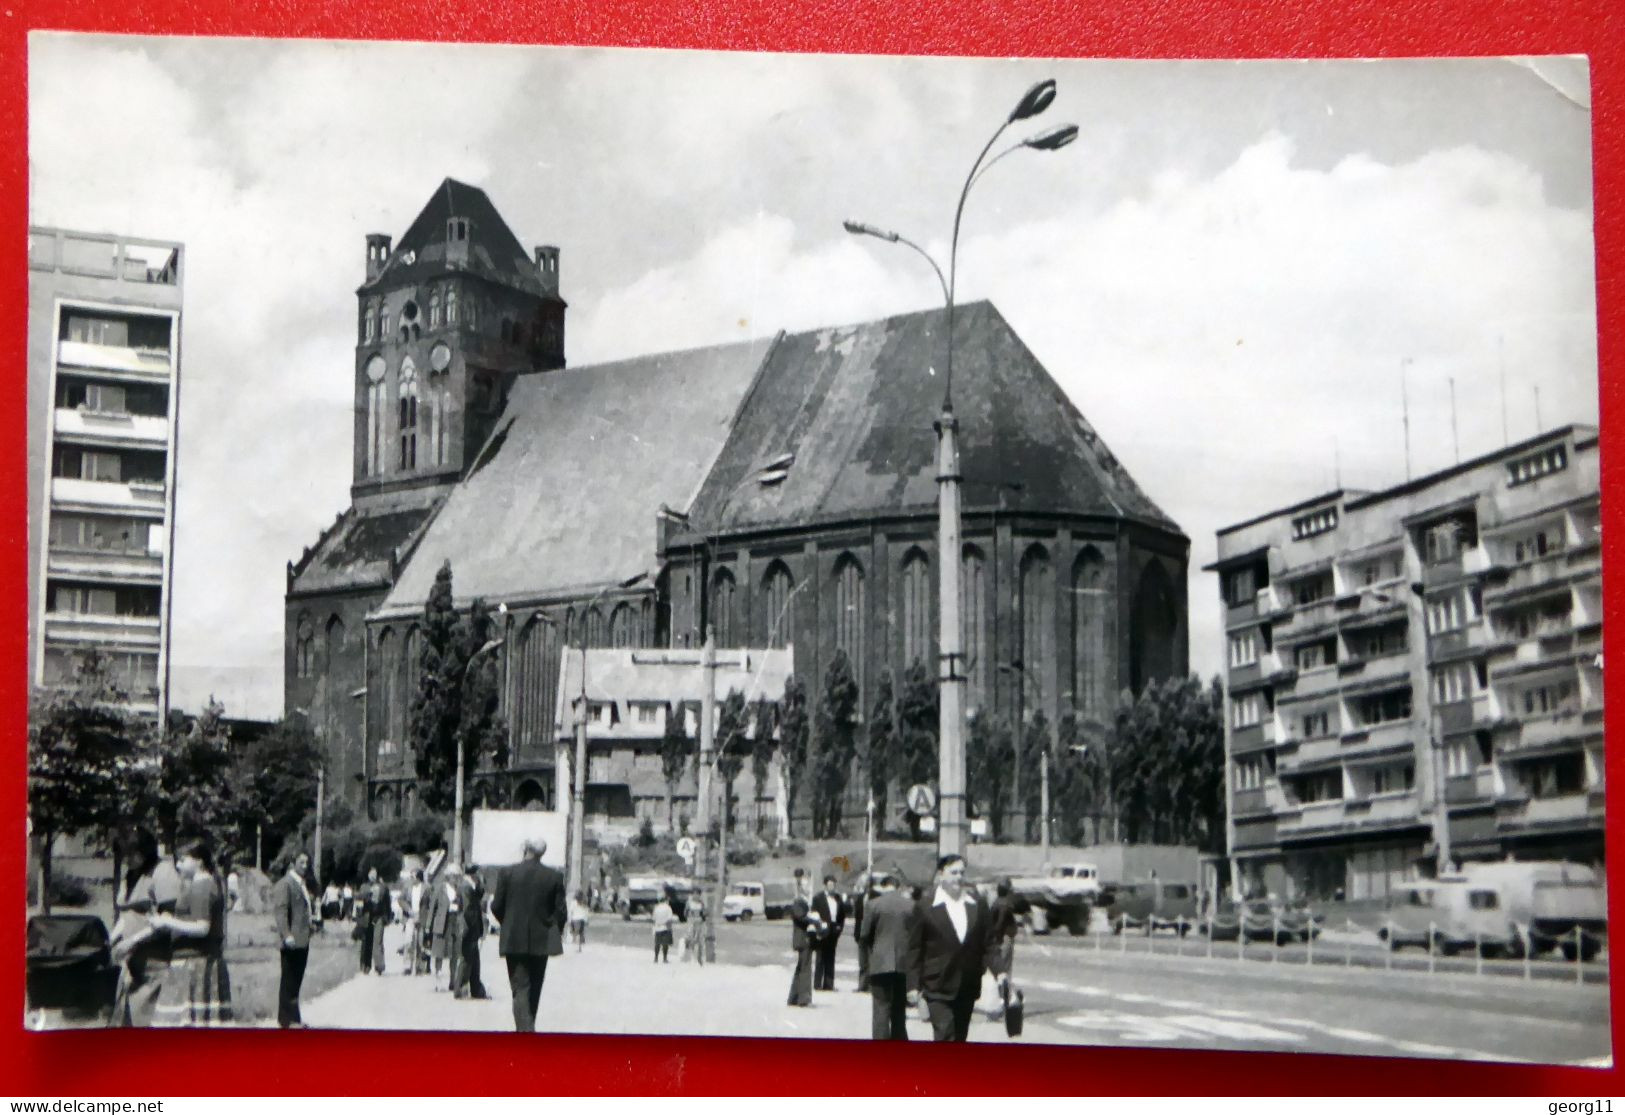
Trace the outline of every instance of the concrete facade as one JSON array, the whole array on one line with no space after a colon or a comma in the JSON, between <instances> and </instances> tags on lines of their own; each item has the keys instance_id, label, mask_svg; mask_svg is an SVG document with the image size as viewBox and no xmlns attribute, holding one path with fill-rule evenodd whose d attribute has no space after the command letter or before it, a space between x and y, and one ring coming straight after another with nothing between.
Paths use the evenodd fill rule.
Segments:
<instances>
[{"instance_id":1,"label":"concrete facade","mask_svg":"<svg viewBox=\"0 0 1625 1115\"><path fill-rule=\"evenodd\" d=\"M1398 879L1436 869L1442 840L1452 861L1508 856L1602 863L1603 850L1602 602L1597 434L1588 427L1566 427L1380 493L1335 492L1219 531L1217 572L1225 608L1230 851L1241 881L1316 897L1381 898Z\"/></svg>"},{"instance_id":2,"label":"concrete facade","mask_svg":"<svg viewBox=\"0 0 1625 1115\"><path fill-rule=\"evenodd\" d=\"M109 656L116 677L137 711L157 717L167 713L171 567L175 539L176 441L180 383L183 247L177 243L46 228L29 228L28 434L29 464L29 676L32 686L51 686L71 682L78 657L93 648Z\"/></svg>"}]
</instances>

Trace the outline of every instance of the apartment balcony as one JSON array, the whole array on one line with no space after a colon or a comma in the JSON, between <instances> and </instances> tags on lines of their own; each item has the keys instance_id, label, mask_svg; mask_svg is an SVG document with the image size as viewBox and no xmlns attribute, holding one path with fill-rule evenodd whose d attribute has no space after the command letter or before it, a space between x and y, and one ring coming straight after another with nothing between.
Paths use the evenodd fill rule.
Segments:
<instances>
[{"instance_id":1,"label":"apartment balcony","mask_svg":"<svg viewBox=\"0 0 1625 1115\"><path fill-rule=\"evenodd\" d=\"M115 373L112 378L128 378L138 382L167 383L171 377L171 357L167 350L140 348L63 340L58 345L58 365Z\"/></svg>"},{"instance_id":2,"label":"apartment balcony","mask_svg":"<svg viewBox=\"0 0 1625 1115\"><path fill-rule=\"evenodd\" d=\"M1258 609L1256 600L1249 600L1237 603L1226 602L1224 621L1227 629L1255 622L1258 617Z\"/></svg>"},{"instance_id":3,"label":"apartment balcony","mask_svg":"<svg viewBox=\"0 0 1625 1115\"><path fill-rule=\"evenodd\" d=\"M1345 799L1343 812L1345 824L1350 827L1361 828L1388 827L1409 822L1419 822L1421 815L1418 792L1413 789Z\"/></svg>"},{"instance_id":4,"label":"apartment balcony","mask_svg":"<svg viewBox=\"0 0 1625 1115\"><path fill-rule=\"evenodd\" d=\"M1602 731L1600 719L1594 722L1583 714L1577 706L1556 714L1523 719L1517 723L1515 730L1504 733L1498 740L1498 750L1508 757L1577 749L1588 739L1600 736Z\"/></svg>"},{"instance_id":5,"label":"apartment balcony","mask_svg":"<svg viewBox=\"0 0 1625 1115\"><path fill-rule=\"evenodd\" d=\"M1365 753L1397 750L1404 746L1412 746L1418 734L1417 724L1409 718L1360 727L1343 733L1339 738L1343 753Z\"/></svg>"},{"instance_id":6,"label":"apartment balcony","mask_svg":"<svg viewBox=\"0 0 1625 1115\"><path fill-rule=\"evenodd\" d=\"M54 410L54 433L57 440L79 444L106 445L124 445L142 448L164 448L169 442L170 427L167 417L64 408Z\"/></svg>"},{"instance_id":7,"label":"apartment balcony","mask_svg":"<svg viewBox=\"0 0 1625 1115\"><path fill-rule=\"evenodd\" d=\"M1324 696L1338 691L1341 687L1341 680L1335 666L1328 665L1296 672L1294 684L1290 692L1281 694L1277 699L1284 703L1299 702Z\"/></svg>"},{"instance_id":8,"label":"apartment balcony","mask_svg":"<svg viewBox=\"0 0 1625 1115\"><path fill-rule=\"evenodd\" d=\"M1282 818L1278 826L1278 832L1282 837L1299 836L1311 833L1342 828L1345 824L1345 801L1340 798L1328 801L1315 802L1295 807L1297 811L1295 816Z\"/></svg>"},{"instance_id":9,"label":"apartment balcony","mask_svg":"<svg viewBox=\"0 0 1625 1115\"><path fill-rule=\"evenodd\" d=\"M1463 627L1429 636L1427 650L1428 660L1436 665L1463 658L1475 657L1495 645L1496 639L1487 621L1480 619L1469 622Z\"/></svg>"},{"instance_id":10,"label":"apartment balcony","mask_svg":"<svg viewBox=\"0 0 1625 1115\"><path fill-rule=\"evenodd\" d=\"M52 612L45 615L45 640L61 644L92 645L99 647L146 648L156 649L160 644L161 620L157 617L142 617Z\"/></svg>"},{"instance_id":11,"label":"apartment balcony","mask_svg":"<svg viewBox=\"0 0 1625 1115\"><path fill-rule=\"evenodd\" d=\"M1520 790L1497 801L1496 816L1497 827L1503 829L1544 828L1560 828L1570 826L1600 826L1603 822L1602 793L1598 791L1582 792L1551 797L1533 798Z\"/></svg>"},{"instance_id":12,"label":"apartment balcony","mask_svg":"<svg viewBox=\"0 0 1625 1115\"><path fill-rule=\"evenodd\" d=\"M1560 584L1575 575L1568 559L1568 551L1556 551L1534 560L1514 565L1505 565L1505 579L1485 586L1485 604L1513 599L1555 584Z\"/></svg>"},{"instance_id":13,"label":"apartment balcony","mask_svg":"<svg viewBox=\"0 0 1625 1115\"><path fill-rule=\"evenodd\" d=\"M1462 805L1485 802L1493 799L1495 791L1493 766L1485 765L1470 773L1447 777L1445 784L1445 802L1450 805Z\"/></svg>"},{"instance_id":14,"label":"apartment balcony","mask_svg":"<svg viewBox=\"0 0 1625 1115\"><path fill-rule=\"evenodd\" d=\"M1292 808L1286 800L1285 796L1277 782L1271 781L1262 787L1233 791L1232 802L1232 812L1237 816L1255 817L1272 815Z\"/></svg>"},{"instance_id":15,"label":"apartment balcony","mask_svg":"<svg viewBox=\"0 0 1625 1115\"><path fill-rule=\"evenodd\" d=\"M48 575L84 581L130 584L160 584L163 572L163 554L146 551L71 549L54 544L48 552L47 569Z\"/></svg>"},{"instance_id":16,"label":"apartment balcony","mask_svg":"<svg viewBox=\"0 0 1625 1115\"><path fill-rule=\"evenodd\" d=\"M1258 590L1255 601L1256 614L1260 619L1271 618L1292 611L1294 604L1290 597L1274 584Z\"/></svg>"},{"instance_id":17,"label":"apartment balcony","mask_svg":"<svg viewBox=\"0 0 1625 1115\"><path fill-rule=\"evenodd\" d=\"M1295 748L1278 752L1278 772L1283 775L1301 772L1339 762L1342 757L1342 745L1337 737L1331 736L1297 741Z\"/></svg>"},{"instance_id":18,"label":"apartment balcony","mask_svg":"<svg viewBox=\"0 0 1625 1115\"><path fill-rule=\"evenodd\" d=\"M1346 659L1337 664L1337 675L1345 690L1362 690L1380 686L1384 683L1410 680L1411 666L1408 650L1401 650L1391 653L1365 658Z\"/></svg>"},{"instance_id":19,"label":"apartment balcony","mask_svg":"<svg viewBox=\"0 0 1625 1115\"><path fill-rule=\"evenodd\" d=\"M1295 640L1310 638L1317 634L1328 633L1336 628L1339 615L1335 600L1327 598L1306 604L1297 605L1274 622L1273 629L1278 637L1288 636Z\"/></svg>"},{"instance_id":20,"label":"apartment balcony","mask_svg":"<svg viewBox=\"0 0 1625 1115\"><path fill-rule=\"evenodd\" d=\"M63 508L79 507L96 510L112 509L125 511L154 512L161 516L165 507L166 487L162 481L136 480L125 482L87 480L55 476L51 482L51 495L54 505Z\"/></svg>"}]
</instances>

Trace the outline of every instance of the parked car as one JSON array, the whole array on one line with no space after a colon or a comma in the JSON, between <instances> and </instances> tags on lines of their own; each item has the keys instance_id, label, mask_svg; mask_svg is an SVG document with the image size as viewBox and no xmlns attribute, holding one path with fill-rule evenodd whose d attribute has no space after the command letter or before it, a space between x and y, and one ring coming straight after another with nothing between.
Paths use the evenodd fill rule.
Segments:
<instances>
[{"instance_id":1,"label":"parked car","mask_svg":"<svg viewBox=\"0 0 1625 1115\"><path fill-rule=\"evenodd\" d=\"M1159 928L1173 928L1183 937L1197 920L1197 887L1192 883L1151 879L1115 885L1106 889L1101 900L1115 933L1120 933L1124 927L1122 919L1126 917L1131 927L1142 928L1148 934Z\"/></svg>"},{"instance_id":2,"label":"parked car","mask_svg":"<svg viewBox=\"0 0 1625 1115\"><path fill-rule=\"evenodd\" d=\"M725 920L749 921L756 917L774 919L786 916L794 898L794 885L788 882L768 882L748 881L732 884L731 891L723 898L722 913Z\"/></svg>"},{"instance_id":3,"label":"parked car","mask_svg":"<svg viewBox=\"0 0 1625 1115\"><path fill-rule=\"evenodd\" d=\"M113 1005L119 968L111 962L110 934L100 917L87 914L39 914L28 918L26 940L26 1000L30 1012L60 1012L64 1021L96 1022L104 1020Z\"/></svg>"},{"instance_id":4,"label":"parked car","mask_svg":"<svg viewBox=\"0 0 1625 1115\"><path fill-rule=\"evenodd\" d=\"M1211 932L1214 941L1236 940L1240 935L1249 941L1272 941L1278 946L1296 941L1303 942L1320 937L1322 916L1314 912L1301 902L1280 900L1272 898L1247 900L1238 906L1230 898L1221 898L1210 920L1203 920L1198 923L1201 933Z\"/></svg>"}]
</instances>

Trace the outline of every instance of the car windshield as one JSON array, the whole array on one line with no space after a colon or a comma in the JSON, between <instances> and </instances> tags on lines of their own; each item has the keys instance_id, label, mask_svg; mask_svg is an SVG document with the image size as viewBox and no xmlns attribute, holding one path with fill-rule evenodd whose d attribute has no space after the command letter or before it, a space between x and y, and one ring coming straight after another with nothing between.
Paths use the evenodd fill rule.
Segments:
<instances>
[{"instance_id":1,"label":"car windshield","mask_svg":"<svg viewBox=\"0 0 1625 1115\"><path fill-rule=\"evenodd\" d=\"M749 896L759 893L760 889L749 884L735 884L732 893L736 895Z\"/></svg>"}]
</instances>

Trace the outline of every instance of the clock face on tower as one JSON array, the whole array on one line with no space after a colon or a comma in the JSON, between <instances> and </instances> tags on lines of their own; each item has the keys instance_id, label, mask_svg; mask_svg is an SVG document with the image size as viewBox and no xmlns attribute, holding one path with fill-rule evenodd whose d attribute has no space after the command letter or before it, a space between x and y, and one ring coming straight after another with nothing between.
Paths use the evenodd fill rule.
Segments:
<instances>
[{"instance_id":1,"label":"clock face on tower","mask_svg":"<svg viewBox=\"0 0 1625 1115\"><path fill-rule=\"evenodd\" d=\"M451 351L448 345L442 341L435 344L430 353L430 364L433 371L439 373L446 371L451 361Z\"/></svg>"},{"instance_id":2,"label":"clock face on tower","mask_svg":"<svg viewBox=\"0 0 1625 1115\"><path fill-rule=\"evenodd\" d=\"M385 361L381 355L373 355L365 366L365 373L369 382L378 383L383 380L385 373Z\"/></svg>"}]
</instances>

